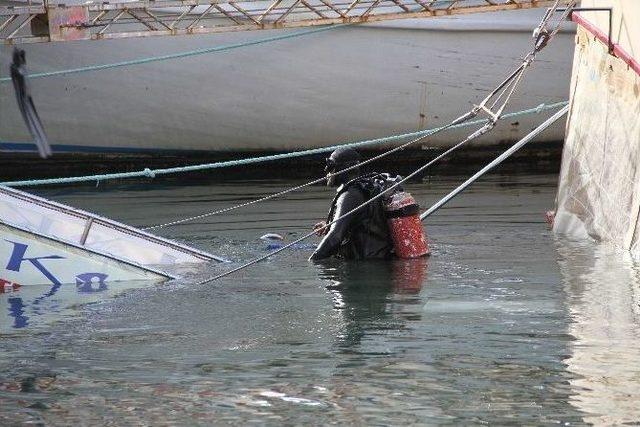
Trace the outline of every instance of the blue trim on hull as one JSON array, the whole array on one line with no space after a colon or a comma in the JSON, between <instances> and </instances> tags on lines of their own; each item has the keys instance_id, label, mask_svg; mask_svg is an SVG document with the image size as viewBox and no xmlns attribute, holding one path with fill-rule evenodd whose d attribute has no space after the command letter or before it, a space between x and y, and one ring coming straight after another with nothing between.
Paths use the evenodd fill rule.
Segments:
<instances>
[{"instance_id":1,"label":"blue trim on hull","mask_svg":"<svg viewBox=\"0 0 640 427\"><path fill-rule=\"evenodd\" d=\"M111 153L134 154L160 154L183 153L199 153L208 152L205 150L192 150L170 149L147 148L127 147L88 146L84 145L52 144L51 147L53 152L66 153L80 153L107 154ZM19 152L23 153L30 152L37 152L37 148L34 143L26 142L16 142L0 141L0 151L11 152Z\"/></svg>"}]
</instances>

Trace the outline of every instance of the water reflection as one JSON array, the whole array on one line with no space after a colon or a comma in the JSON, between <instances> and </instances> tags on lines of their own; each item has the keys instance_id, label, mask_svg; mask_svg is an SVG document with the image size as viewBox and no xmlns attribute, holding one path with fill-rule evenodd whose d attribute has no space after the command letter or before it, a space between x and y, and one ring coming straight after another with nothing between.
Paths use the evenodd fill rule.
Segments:
<instances>
[{"instance_id":1,"label":"water reflection","mask_svg":"<svg viewBox=\"0 0 640 427\"><path fill-rule=\"evenodd\" d=\"M563 241L558 243L559 262L569 303L569 309L573 322L569 326L569 331L576 339L570 346L571 355L566 361L567 369L577 376L570 381L574 393L569 403L587 414L583 421L599 425L619 425L627 423L637 423L640 418L640 390L638 386L640 351L640 265L632 260L630 254L600 245Z\"/></svg>"},{"instance_id":2,"label":"water reflection","mask_svg":"<svg viewBox=\"0 0 640 427\"><path fill-rule=\"evenodd\" d=\"M7 300L9 305L7 314L14 319L12 327L17 329L26 327L28 324L28 318L25 314L24 305L22 298L8 298Z\"/></svg>"},{"instance_id":3,"label":"water reflection","mask_svg":"<svg viewBox=\"0 0 640 427\"><path fill-rule=\"evenodd\" d=\"M79 276L75 285L65 284L25 286L7 293L0 293L0 334L9 332L12 330L45 325L53 321L58 320L65 314L72 314L74 308L85 304L97 302L113 296L126 290L149 286L148 281L115 282L109 285L103 280L107 277L94 273Z\"/></svg>"},{"instance_id":4,"label":"water reflection","mask_svg":"<svg viewBox=\"0 0 640 427\"><path fill-rule=\"evenodd\" d=\"M90 302L80 298L74 298L74 293L95 293L107 291L108 287L105 280L108 276L100 273L85 273L78 276L75 289L70 285L64 285L58 282L51 285L24 286L11 290L10 295L0 295L0 308L3 304L3 298L6 302L6 309L0 315L0 319L5 319L1 324L0 331L10 329L21 329L30 325L30 318L34 316L40 316L42 321L53 314L59 314L65 306L69 307L76 304ZM65 286L61 304L59 299L55 298L51 302L47 301L56 295Z\"/></svg>"},{"instance_id":5,"label":"water reflection","mask_svg":"<svg viewBox=\"0 0 640 427\"><path fill-rule=\"evenodd\" d=\"M326 288L331 294L335 310L339 311L343 318L344 330L338 337L339 344L347 348L357 346L368 331L376 332L388 328L402 328L404 324L398 324L400 313L394 313L394 304L404 295L415 296L415 298L403 299L402 305L421 303L419 295L427 278L428 258L418 258L409 260L371 261L359 261L345 262L333 260L318 264L320 278L326 282ZM411 320L420 320L420 315L414 315Z\"/></svg>"},{"instance_id":6,"label":"water reflection","mask_svg":"<svg viewBox=\"0 0 640 427\"><path fill-rule=\"evenodd\" d=\"M554 241L542 222L542 214L553 202L556 177L520 178L515 186L496 189L496 182L514 182L509 177L479 184L434 217L428 225L434 244L434 257L415 261L307 263L307 251L291 251L213 285L199 286L184 282L129 292L119 298L108 298L135 284L111 284L101 292L99 280L63 287L34 307L30 302L52 290L44 287L0 295L0 328L11 327L0 343L0 425L35 423L48 425L111 424L222 424L495 425L558 425L609 424L640 418L633 406L638 400L638 316L638 268L620 260L621 254L599 253L593 246L558 242L554 252ZM295 198L220 218L165 230L174 238L222 254L237 262L265 254L263 246L255 246L256 237L275 230L292 239L325 211L329 192L323 186ZM65 201L135 224L154 223L217 209L277 188L244 184L85 193ZM410 191L422 200L434 200L460 180L417 186ZM65 309L82 301L102 302L82 310ZM61 319L75 313L73 321L43 323L43 319ZM28 322L28 327L16 334L13 327ZM14 317L5 315L14 303Z\"/></svg>"}]
</instances>

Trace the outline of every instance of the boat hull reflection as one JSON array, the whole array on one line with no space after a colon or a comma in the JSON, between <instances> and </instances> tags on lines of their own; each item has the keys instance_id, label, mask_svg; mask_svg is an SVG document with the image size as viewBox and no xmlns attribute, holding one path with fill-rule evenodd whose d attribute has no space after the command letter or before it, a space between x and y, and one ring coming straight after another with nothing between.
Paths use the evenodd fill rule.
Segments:
<instances>
[{"instance_id":1,"label":"boat hull reflection","mask_svg":"<svg viewBox=\"0 0 640 427\"><path fill-rule=\"evenodd\" d=\"M569 313L573 321L569 326L569 332L576 338L569 346L571 355L566 361L567 369L576 375L570 381L573 393L570 403L585 413L584 422L597 425L620 425L628 423L637 423L640 418L640 391L638 387L640 350L640 265L632 260L630 254L606 246L563 241L558 243L559 263L569 304Z\"/></svg>"}]
</instances>

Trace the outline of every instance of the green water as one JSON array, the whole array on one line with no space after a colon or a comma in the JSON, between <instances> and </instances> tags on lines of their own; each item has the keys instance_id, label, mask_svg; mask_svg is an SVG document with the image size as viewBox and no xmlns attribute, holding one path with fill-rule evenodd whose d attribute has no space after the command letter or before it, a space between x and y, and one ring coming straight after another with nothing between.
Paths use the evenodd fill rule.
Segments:
<instances>
[{"instance_id":1,"label":"green water","mask_svg":"<svg viewBox=\"0 0 640 427\"><path fill-rule=\"evenodd\" d=\"M71 292L54 295L39 313L31 314L21 329L6 312L0 318L0 425L31 423L70 425L355 424L360 425L439 424L551 425L616 424L640 421L640 267L625 254L590 242L575 242L553 236L544 222L544 211L554 206L555 176L492 176L463 194L426 223L433 255L430 259L408 262L308 263L309 249L296 249L215 283L196 286L195 282L265 253L265 244L258 239L263 233L278 232L291 241L324 216L331 197L330 189L315 187L280 200L158 232L234 261L230 264L216 265L193 272L188 279L134 289L123 285L88 301L78 301ZM299 183L266 181L165 185L153 183L37 191L41 195L135 225L151 225L224 207ZM425 207L464 179L447 177L408 186Z\"/></svg>"}]
</instances>

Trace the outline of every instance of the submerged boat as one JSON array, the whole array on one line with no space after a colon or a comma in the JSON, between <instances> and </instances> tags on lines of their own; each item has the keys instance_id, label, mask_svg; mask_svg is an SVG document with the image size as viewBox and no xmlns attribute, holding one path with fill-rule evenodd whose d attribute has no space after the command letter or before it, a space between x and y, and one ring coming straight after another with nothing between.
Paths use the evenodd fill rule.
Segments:
<instances>
[{"instance_id":1,"label":"submerged boat","mask_svg":"<svg viewBox=\"0 0 640 427\"><path fill-rule=\"evenodd\" d=\"M0 185L0 306L0 331L28 326L31 318L48 313L57 313L75 304L97 301L105 295L114 295L124 290L137 288L171 279L183 278L203 266L224 260L216 256L97 215Z\"/></svg>"},{"instance_id":2,"label":"submerged boat","mask_svg":"<svg viewBox=\"0 0 640 427\"><path fill-rule=\"evenodd\" d=\"M10 188L0 186L0 242L0 281L2 290L8 291L27 285L53 285L76 284L80 286L93 283L145 280L164 280L177 277L176 272L185 266L201 264L224 260L215 256L97 215Z\"/></svg>"},{"instance_id":3,"label":"submerged boat","mask_svg":"<svg viewBox=\"0 0 640 427\"><path fill-rule=\"evenodd\" d=\"M531 45L531 32L545 11L541 9L409 20L340 27L333 30L216 53L32 80L32 93L53 148L57 152L120 152L124 153L288 151L380 137L442 125L467 110L472 102L481 100L519 61ZM276 34L273 30L209 35L26 45L27 65L31 73L118 62L261 39ZM510 112L568 99L574 34L569 26L539 56L509 108ZM34 148L16 107L11 84L0 84L0 150L31 152ZM514 141L526 135L541 119L534 114L505 122L477 143L491 145ZM450 146L472 130L446 132L424 142L422 148ZM540 138L546 141L562 141L565 129L559 123ZM0 70L8 70L10 47L1 47Z\"/></svg>"}]
</instances>

